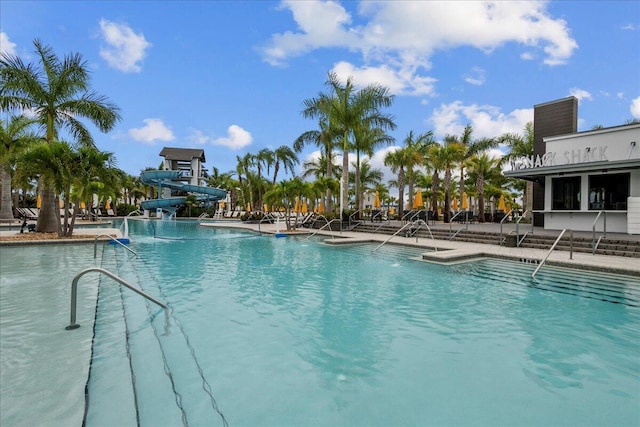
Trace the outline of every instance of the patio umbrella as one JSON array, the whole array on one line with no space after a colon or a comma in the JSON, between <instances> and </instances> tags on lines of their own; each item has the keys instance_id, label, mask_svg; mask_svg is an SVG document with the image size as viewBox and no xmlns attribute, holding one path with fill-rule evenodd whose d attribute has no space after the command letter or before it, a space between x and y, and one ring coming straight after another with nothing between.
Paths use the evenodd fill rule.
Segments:
<instances>
[{"instance_id":1,"label":"patio umbrella","mask_svg":"<svg viewBox=\"0 0 640 427\"><path fill-rule=\"evenodd\" d=\"M249 212L251 212L251 208L250 203L247 203L246 207L246 211Z\"/></svg>"},{"instance_id":2,"label":"patio umbrella","mask_svg":"<svg viewBox=\"0 0 640 427\"><path fill-rule=\"evenodd\" d=\"M454 196L452 207L454 211L457 211L458 209L458 199L455 197Z\"/></svg>"},{"instance_id":3,"label":"patio umbrella","mask_svg":"<svg viewBox=\"0 0 640 427\"><path fill-rule=\"evenodd\" d=\"M423 202L421 189L419 187L414 198L413 208L414 208L418 209L423 207Z\"/></svg>"},{"instance_id":4,"label":"patio umbrella","mask_svg":"<svg viewBox=\"0 0 640 427\"><path fill-rule=\"evenodd\" d=\"M225 207L225 203L224 201L220 201L219 204L220 209L224 209Z\"/></svg>"},{"instance_id":5,"label":"patio umbrella","mask_svg":"<svg viewBox=\"0 0 640 427\"><path fill-rule=\"evenodd\" d=\"M466 192L463 192L461 203L461 209L463 210L467 210L469 206L468 203L468 198Z\"/></svg>"},{"instance_id":6,"label":"patio umbrella","mask_svg":"<svg viewBox=\"0 0 640 427\"><path fill-rule=\"evenodd\" d=\"M64 201L63 199L59 199L59 208L62 209L64 208Z\"/></svg>"},{"instance_id":7,"label":"patio umbrella","mask_svg":"<svg viewBox=\"0 0 640 427\"><path fill-rule=\"evenodd\" d=\"M82 209L86 209L86 205L85 202L81 202L80 204L80 208Z\"/></svg>"},{"instance_id":8,"label":"patio umbrella","mask_svg":"<svg viewBox=\"0 0 640 427\"><path fill-rule=\"evenodd\" d=\"M36 206L38 209L41 208L41 202L42 204L41 197L39 194L37 197L36 204Z\"/></svg>"},{"instance_id":9,"label":"patio umbrella","mask_svg":"<svg viewBox=\"0 0 640 427\"><path fill-rule=\"evenodd\" d=\"M267 204L263 204L263 211L265 212L269 212L269 209Z\"/></svg>"},{"instance_id":10,"label":"patio umbrella","mask_svg":"<svg viewBox=\"0 0 640 427\"><path fill-rule=\"evenodd\" d=\"M304 200L301 207L301 213L306 214L308 212L308 208L307 201L305 198Z\"/></svg>"},{"instance_id":11,"label":"patio umbrella","mask_svg":"<svg viewBox=\"0 0 640 427\"><path fill-rule=\"evenodd\" d=\"M324 207L324 202L322 201L321 200L318 208L318 213L324 213L325 208Z\"/></svg>"},{"instance_id":12,"label":"patio umbrella","mask_svg":"<svg viewBox=\"0 0 640 427\"><path fill-rule=\"evenodd\" d=\"M110 199L108 199L105 203L105 209L110 209Z\"/></svg>"},{"instance_id":13,"label":"patio umbrella","mask_svg":"<svg viewBox=\"0 0 640 427\"><path fill-rule=\"evenodd\" d=\"M294 212L297 213L298 213L300 209L299 199L297 196L295 199Z\"/></svg>"},{"instance_id":14,"label":"patio umbrella","mask_svg":"<svg viewBox=\"0 0 640 427\"><path fill-rule=\"evenodd\" d=\"M373 205L373 207L377 209L381 207L379 193L380 192L376 191L374 200Z\"/></svg>"},{"instance_id":15,"label":"patio umbrella","mask_svg":"<svg viewBox=\"0 0 640 427\"><path fill-rule=\"evenodd\" d=\"M501 195L499 200L498 209L504 212L506 211L506 207L504 195Z\"/></svg>"}]
</instances>

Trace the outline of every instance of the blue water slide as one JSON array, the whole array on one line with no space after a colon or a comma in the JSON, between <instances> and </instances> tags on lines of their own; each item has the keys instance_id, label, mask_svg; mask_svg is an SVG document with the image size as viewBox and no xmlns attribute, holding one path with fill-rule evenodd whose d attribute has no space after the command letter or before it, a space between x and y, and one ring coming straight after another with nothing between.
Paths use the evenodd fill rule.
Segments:
<instances>
[{"instance_id":1,"label":"blue water slide","mask_svg":"<svg viewBox=\"0 0 640 427\"><path fill-rule=\"evenodd\" d=\"M217 201L226 198L226 191L218 188L209 187L180 183L181 172L174 170L150 170L142 172L140 177L142 182L146 184L158 186L160 190L163 187L203 195L205 197L199 197L200 200ZM186 203L186 197L180 196L178 197L160 198L141 202L141 208L147 210L160 209L171 209ZM159 191L159 198L162 192Z\"/></svg>"}]
</instances>

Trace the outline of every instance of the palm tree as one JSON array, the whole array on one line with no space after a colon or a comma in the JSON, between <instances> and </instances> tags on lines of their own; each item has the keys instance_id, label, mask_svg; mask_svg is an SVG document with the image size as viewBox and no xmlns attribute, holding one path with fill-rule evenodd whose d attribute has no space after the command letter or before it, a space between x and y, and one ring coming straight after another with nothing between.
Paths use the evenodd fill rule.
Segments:
<instances>
[{"instance_id":1,"label":"palm tree","mask_svg":"<svg viewBox=\"0 0 640 427\"><path fill-rule=\"evenodd\" d=\"M452 168L460 159L465 148L460 144L452 140L448 140L442 145L438 144L431 147L429 154L430 163L434 171L432 182L433 186L432 202L434 210L437 212L437 201L436 197L439 189L439 180L438 171L444 170L445 174L444 179L444 192L445 196L443 214L445 223L449 222L449 215L450 197L452 178Z\"/></svg>"},{"instance_id":2,"label":"palm tree","mask_svg":"<svg viewBox=\"0 0 640 427\"><path fill-rule=\"evenodd\" d=\"M524 156L530 156L533 154L534 144L534 139L533 122L527 122L524 129L524 135L520 135L512 133L506 133L499 137L500 142L506 145L508 151L504 159L511 161ZM533 206L532 194L533 194L533 181L527 181L523 189L523 201L524 209L531 211ZM516 181L521 182L521 180Z\"/></svg>"},{"instance_id":3,"label":"palm tree","mask_svg":"<svg viewBox=\"0 0 640 427\"><path fill-rule=\"evenodd\" d=\"M65 194L65 211L69 207L68 202L68 198L71 191L76 158L75 154L71 148L67 143L54 140L49 142L42 142L31 146L21 154L19 161L25 171L29 174L38 175L42 185L51 188L54 195L55 207L59 206L58 199L59 194ZM57 232L59 237L65 236L65 231L60 227L60 210L56 208L54 214L56 219L57 227L54 231ZM65 229L67 225L65 222Z\"/></svg>"},{"instance_id":4,"label":"palm tree","mask_svg":"<svg viewBox=\"0 0 640 427\"><path fill-rule=\"evenodd\" d=\"M362 201L363 190L361 180L361 162L360 157L361 153L372 157L376 148L384 144L390 145L394 140L394 138L386 134L384 130L380 128L373 128L365 126L358 126L354 131L355 146L356 154L356 162L354 163L355 171L355 181L356 210L360 210L363 208Z\"/></svg>"},{"instance_id":5,"label":"palm tree","mask_svg":"<svg viewBox=\"0 0 640 427\"><path fill-rule=\"evenodd\" d=\"M90 79L87 64L78 53L68 55L61 61L49 46L45 46L36 38L34 45L39 61L38 67L24 64L18 56L4 54L0 55L0 106L1 110L20 109L34 111L35 119L45 131L45 138L48 143L58 139L58 133L60 129L66 130L74 140L83 145L91 146L95 143L88 129L78 118L86 118L102 132L109 132L120 119L118 107L110 102L106 97L89 90ZM54 203L54 194L50 186L44 186L42 194L42 205L37 226L37 231L56 231L59 227L56 216L57 207Z\"/></svg>"},{"instance_id":6,"label":"palm tree","mask_svg":"<svg viewBox=\"0 0 640 427\"><path fill-rule=\"evenodd\" d=\"M471 125L467 124L464 129L462 135L459 137L447 135L445 141L455 142L461 145L462 149L461 150L459 162L460 169L459 184L459 194L462 195L464 191L464 174L465 162L473 156L488 149L497 147L499 143L499 139L489 138L484 138L477 140L472 140L472 136L473 130Z\"/></svg>"},{"instance_id":7,"label":"palm tree","mask_svg":"<svg viewBox=\"0 0 640 427\"><path fill-rule=\"evenodd\" d=\"M387 153L384 160L385 166L390 166L392 173L397 173L398 177L396 181L393 185L397 187L399 192L398 199L398 215L402 218L404 207L404 194L406 174L405 169L407 151L403 148Z\"/></svg>"},{"instance_id":8,"label":"palm tree","mask_svg":"<svg viewBox=\"0 0 640 427\"><path fill-rule=\"evenodd\" d=\"M326 169L326 177L334 177L334 167L333 163L334 155L333 148L338 144L339 131L330 127L329 123L328 110L326 113L321 107L318 113L320 130L313 130L305 132L296 139L293 144L293 148L296 152L300 153L307 143L312 143L320 148L322 158L332 160L325 163ZM325 199L325 204L327 211L332 212L332 189L327 187Z\"/></svg>"},{"instance_id":9,"label":"palm tree","mask_svg":"<svg viewBox=\"0 0 640 427\"><path fill-rule=\"evenodd\" d=\"M289 171L292 175L294 173L295 165L299 163L298 157L292 148L286 145L282 145L273 151L274 165L274 173L272 183L275 185L280 168L281 164L285 172Z\"/></svg>"},{"instance_id":10,"label":"palm tree","mask_svg":"<svg viewBox=\"0 0 640 427\"><path fill-rule=\"evenodd\" d=\"M475 187L477 191L478 199L478 211L479 209L478 222L485 222L485 182L491 179L496 175L502 175L501 170L501 160L489 157L487 153L483 153L474 156L466 162L469 170L469 175L475 183Z\"/></svg>"},{"instance_id":11,"label":"palm tree","mask_svg":"<svg viewBox=\"0 0 640 427\"><path fill-rule=\"evenodd\" d=\"M415 177L416 172L415 167L423 164L427 155L428 151L432 145L437 144L434 140L432 131L420 134L415 138L413 131L410 131L404 141L405 147L404 146L405 153L404 158L408 188L409 206L413 207L413 201Z\"/></svg>"},{"instance_id":12,"label":"palm tree","mask_svg":"<svg viewBox=\"0 0 640 427\"><path fill-rule=\"evenodd\" d=\"M348 154L354 143L353 133L359 126L368 127L378 127L382 129L395 129L395 124L392 116L380 113L380 109L391 105L394 97L389 93L389 89L380 85L371 85L356 91L352 79L348 78L345 84L341 84L336 73L329 73L326 84L330 89L329 94L321 93L318 98L312 98L304 101L305 107L302 114L308 118L325 118L330 128L334 130L336 134L340 136L343 153L343 164L340 205L340 213L341 219L344 208L348 205L349 163Z\"/></svg>"},{"instance_id":13,"label":"palm tree","mask_svg":"<svg viewBox=\"0 0 640 427\"><path fill-rule=\"evenodd\" d=\"M0 181L2 186L0 190L1 197L0 204L0 219L9 220L14 218L11 199L12 189L12 167L15 162L16 158L28 145L33 144L39 140L34 134L28 132L28 128L34 123L32 119L30 119L23 115L12 116L8 122L0 119Z\"/></svg>"}]
</instances>

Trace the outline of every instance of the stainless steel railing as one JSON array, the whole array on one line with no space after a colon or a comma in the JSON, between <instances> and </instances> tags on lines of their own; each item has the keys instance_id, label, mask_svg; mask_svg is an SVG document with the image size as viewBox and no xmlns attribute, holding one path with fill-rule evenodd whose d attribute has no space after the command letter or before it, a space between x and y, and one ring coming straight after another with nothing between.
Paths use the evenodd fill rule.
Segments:
<instances>
[{"instance_id":1,"label":"stainless steel railing","mask_svg":"<svg viewBox=\"0 0 640 427\"><path fill-rule=\"evenodd\" d=\"M105 269L98 267L90 267L81 271L73 278L71 292L70 324L64 329L71 330L79 328L80 326L76 321L77 292L78 282L80 278L87 273L95 271L106 275L122 285L161 307L165 310L165 321L168 326L169 318L168 306L160 301L141 290L119 277Z\"/></svg>"}]
</instances>

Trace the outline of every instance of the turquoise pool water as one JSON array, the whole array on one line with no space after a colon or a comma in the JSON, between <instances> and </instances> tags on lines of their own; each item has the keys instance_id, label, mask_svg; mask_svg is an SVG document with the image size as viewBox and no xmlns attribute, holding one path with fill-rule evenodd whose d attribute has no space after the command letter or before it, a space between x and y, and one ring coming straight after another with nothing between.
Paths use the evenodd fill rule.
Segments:
<instances>
[{"instance_id":1,"label":"turquoise pool water","mask_svg":"<svg viewBox=\"0 0 640 427\"><path fill-rule=\"evenodd\" d=\"M192 223L131 220L128 227L138 258L113 245L105 245L99 264L169 304L171 322L167 332L162 311L131 292L101 277L88 394L87 425L141 425L320 426L497 425L639 425L640 417L640 281L636 278L543 268L533 283L529 278L534 266L492 260L448 267L413 260L420 252L387 244L374 254L372 245L338 247L303 238L280 239L232 230L204 228ZM71 335L91 327L92 315L77 319L83 326Z\"/></svg>"}]
</instances>

